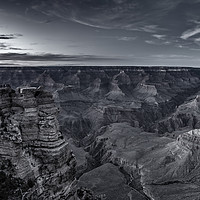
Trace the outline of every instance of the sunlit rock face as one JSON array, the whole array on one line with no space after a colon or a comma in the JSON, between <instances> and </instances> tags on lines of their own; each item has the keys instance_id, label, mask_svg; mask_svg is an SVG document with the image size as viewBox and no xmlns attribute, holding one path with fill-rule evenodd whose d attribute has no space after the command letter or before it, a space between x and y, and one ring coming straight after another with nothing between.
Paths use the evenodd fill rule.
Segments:
<instances>
[{"instance_id":1,"label":"sunlit rock face","mask_svg":"<svg viewBox=\"0 0 200 200\"><path fill-rule=\"evenodd\" d=\"M140 163L141 171L140 169L141 177L141 181L143 185L145 192L153 199L165 199L169 200L174 199L188 199L197 198L199 195L199 154L200 156L199 147L199 137L200 139L199 128L191 131L186 132L181 135L174 141L169 143L160 149L153 151L149 154L141 159Z\"/></svg>"},{"instance_id":2,"label":"sunlit rock face","mask_svg":"<svg viewBox=\"0 0 200 200\"><path fill-rule=\"evenodd\" d=\"M179 144L189 150L198 150L200 146L199 147L200 141L200 129L194 129L179 136L178 139L177 138Z\"/></svg>"},{"instance_id":3,"label":"sunlit rock face","mask_svg":"<svg viewBox=\"0 0 200 200\"><path fill-rule=\"evenodd\" d=\"M181 128L181 127L185 127L187 126L194 129L200 128L200 122L199 124L200 118L199 119L200 104L199 96L198 94L193 96L188 100L186 101L175 109L177 110L169 116L164 119L160 120L157 124L157 128L161 134L165 133L166 132L172 133L172 132L177 130Z\"/></svg>"},{"instance_id":4,"label":"sunlit rock face","mask_svg":"<svg viewBox=\"0 0 200 200\"><path fill-rule=\"evenodd\" d=\"M51 94L40 89L41 88L28 87L20 88L16 91L12 90L9 86L5 85L0 88L1 123L0 128L1 132L0 149L0 157L10 159L15 168L15 175L20 178L26 180L32 180L36 183L28 195L28 197L36 199L60 199L63 195L67 197L72 189L74 181L76 161L72 152L69 148L60 131L57 119L58 110L54 102Z\"/></svg>"}]
</instances>

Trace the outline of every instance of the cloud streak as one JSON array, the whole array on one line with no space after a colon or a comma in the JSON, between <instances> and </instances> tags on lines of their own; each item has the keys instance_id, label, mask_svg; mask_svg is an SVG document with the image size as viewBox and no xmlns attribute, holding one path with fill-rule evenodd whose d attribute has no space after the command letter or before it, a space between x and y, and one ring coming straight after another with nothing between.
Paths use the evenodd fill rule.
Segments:
<instances>
[{"instance_id":1,"label":"cloud streak","mask_svg":"<svg viewBox=\"0 0 200 200\"><path fill-rule=\"evenodd\" d=\"M123 60L120 58L115 57L111 57L92 55L72 55L54 54L42 54L36 55L24 53L2 53L4 54L0 54L0 60L3 61L3 60L6 61L10 60L15 61L68 61L97 61L104 60L102 61L115 60Z\"/></svg>"},{"instance_id":2,"label":"cloud streak","mask_svg":"<svg viewBox=\"0 0 200 200\"><path fill-rule=\"evenodd\" d=\"M0 48L1 50L4 49L2 50L7 49L8 46L4 43L0 43Z\"/></svg>"},{"instance_id":3,"label":"cloud streak","mask_svg":"<svg viewBox=\"0 0 200 200\"><path fill-rule=\"evenodd\" d=\"M22 36L21 34L0 34L0 40L4 40L15 39Z\"/></svg>"},{"instance_id":4,"label":"cloud streak","mask_svg":"<svg viewBox=\"0 0 200 200\"><path fill-rule=\"evenodd\" d=\"M153 33L160 29L156 23L152 25L151 21L159 22L159 20L171 11L177 7L183 0L164 0L160 1L156 0L152 0L151 3L139 0L131 1L133 0L109 0L111 1L104 0L98 1L100 0L67 0L69 1L61 0L53 0L50 2L44 1L37 1L31 8L44 14L50 17L57 17L63 20L68 20L88 26L99 28L108 29L120 29L133 30L144 31Z\"/></svg>"},{"instance_id":5,"label":"cloud streak","mask_svg":"<svg viewBox=\"0 0 200 200\"><path fill-rule=\"evenodd\" d=\"M200 33L200 26L195 27L194 29L190 29L182 33L181 38L181 39L186 40Z\"/></svg>"},{"instance_id":6,"label":"cloud streak","mask_svg":"<svg viewBox=\"0 0 200 200\"><path fill-rule=\"evenodd\" d=\"M166 37L166 35L163 35L156 34L152 35L152 36L160 40L164 40Z\"/></svg>"},{"instance_id":7,"label":"cloud streak","mask_svg":"<svg viewBox=\"0 0 200 200\"><path fill-rule=\"evenodd\" d=\"M126 42L133 41L134 41L138 38L136 37L131 37L125 36L123 37L118 37L118 40L121 41L128 41Z\"/></svg>"}]
</instances>

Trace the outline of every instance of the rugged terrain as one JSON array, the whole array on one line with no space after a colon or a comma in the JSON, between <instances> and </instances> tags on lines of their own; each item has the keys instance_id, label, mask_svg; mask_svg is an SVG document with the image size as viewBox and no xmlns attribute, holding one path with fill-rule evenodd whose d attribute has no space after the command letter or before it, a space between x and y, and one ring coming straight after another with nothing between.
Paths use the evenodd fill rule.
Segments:
<instances>
[{"instance_id":1,"label":"rugged terrain","mask_svg":"<svg viewBox=\"0 0 200 200\"><path fill-rule=\"evenodd\" d=\"M16 91L12 90L8 85L4 85L0 88L1 100L0 98L1 112L1 129L0 152L0 158L10 160L14 168L14 174L21 179L34 182L33 186L27 194L32 199L60 199L63 195L66 196L70 191L75 180L74 178L75 174L75 164L76 164L74 156L70 150L61 133L59 132L58 123L56 116L58 111L53 101L52 95L48 92L32 87L26 88L20 88Z\"/></svg>"},{"instance_id":2,"label":"rugged terrain","mask_svg":"<svg viewBox=\"0 0 200 200\"><path fill-rule=\"evenodd\" d=\"M9 159L14 166L12 174L16 178L26 181L23 194L27 193L26 198L31 199L36 192L39 197L49 199L128 199L143 200L147 199L162 200L183 199L190 200L199 198L200 188L199 166L200 148L200 70L194 68L144 67L74 67L0 68L0 78L2 85L0 90L1 96L0 101L1 113L1 137L0 152L2 159ZM8 174L4 169L3 173Z\"/></svg>"}]
</instances>

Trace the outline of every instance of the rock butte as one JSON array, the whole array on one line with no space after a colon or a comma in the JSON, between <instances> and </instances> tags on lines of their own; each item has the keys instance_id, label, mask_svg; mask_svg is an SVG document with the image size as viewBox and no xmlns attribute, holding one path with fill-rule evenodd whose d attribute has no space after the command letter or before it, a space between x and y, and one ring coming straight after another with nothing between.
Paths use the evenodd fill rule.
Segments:
<instances>
[{"instance_id":1,"label":"rock butte","mask_svg":"<svg viewBox=\"0 0 200 200\"><path fill-rule=\"evenodd\" d=\"M27 197L38 199L62 199L62 196L67 196L70 192L72 190L75 179L75 168L76 162L72 151L68 148L68 144L64 139L59 129L57 118L58 110L53 100L51 93L43 91L39 88L31 87L18 88L16 91L7 86L5 86L0 88L0 98L1 118L0 131L1 135L0 146L0 157L10 159L15 168L16 176L26 180L31 179L37 182L29 193Z\"/></svg>"}]
</instances>

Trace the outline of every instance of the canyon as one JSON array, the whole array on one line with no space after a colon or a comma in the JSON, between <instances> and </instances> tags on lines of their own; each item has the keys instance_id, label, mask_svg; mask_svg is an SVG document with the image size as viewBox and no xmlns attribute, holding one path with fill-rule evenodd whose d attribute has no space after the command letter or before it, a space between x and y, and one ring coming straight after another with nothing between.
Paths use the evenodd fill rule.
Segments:
<instances>
[{"instance_id":1,"label":"canyon","mask_svg":"<svg viewBox=\"0 0 200 200\"><path fill-rule=\"evenodd\" d=\"M12 199L12 194L16 194L15 199L34 199L77 200L81 199L138 200L147 200L198 199L200 194L200 170L199 165L200 153L200 71L196 68L162 67L140 67L122 66L118 67L106 66L102 67L92 66L74 66L70 67L18 67L0 68L0 137L0 180L15 180L19 186L8 194L0 193L0 197L4 194L5 199Z\"/></svg>"}]
</instances>

